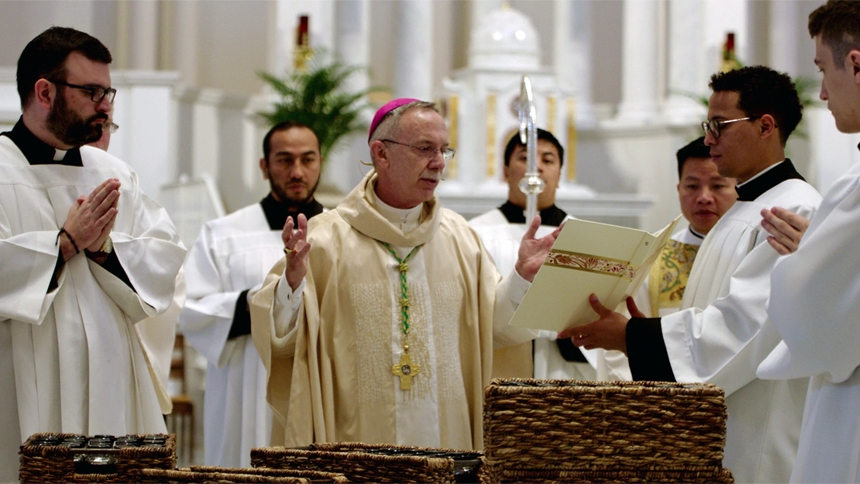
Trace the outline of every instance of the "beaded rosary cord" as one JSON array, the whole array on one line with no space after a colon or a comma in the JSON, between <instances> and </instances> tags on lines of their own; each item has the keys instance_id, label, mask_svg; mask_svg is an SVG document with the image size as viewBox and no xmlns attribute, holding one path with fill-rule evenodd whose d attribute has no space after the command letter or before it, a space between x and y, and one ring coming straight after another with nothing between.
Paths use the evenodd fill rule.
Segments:
<instances>
[{"instance_id":1,"label":"beaded rosary cord","mask_svg":"<svg viewBox=\"0 0 860 484\"><path fill-rule=\"evenodd\" d=\"M403 348L399 363L392 366L392 373L400 378L400 389L405 391L411 389L412 378L418 374L420 370L419 366L413 363L409 351L408 333L410 328L409 321L409 305L408 290L406 274L408 270L408 262L421 246L414 247L402 261L388 243L382 242L383 245L395 259L399 265L401 297L400 301Z\"/></svg>"}]
</instances>

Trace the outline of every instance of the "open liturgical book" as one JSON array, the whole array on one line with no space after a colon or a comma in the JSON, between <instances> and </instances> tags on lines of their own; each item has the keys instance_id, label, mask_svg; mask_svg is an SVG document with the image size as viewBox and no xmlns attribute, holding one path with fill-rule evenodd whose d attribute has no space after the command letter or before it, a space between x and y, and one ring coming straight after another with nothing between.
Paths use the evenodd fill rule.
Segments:
<instances>
[{"instance_id":1,"label":"open liturgical book","mask_svg":"<svg viewBox=\"0 0 860 484\"><path fill-rule=\"evenodd\" d=\"M582 220L570 219L566 221L556 241L511 321L512 326L560 332L565 329L590 323L598 318L588 302L590 294L595 293L604 307L615 308L635 292L644 279L671 235L680 215L663 229L653 234L646 231Z\"/></svg>"}]
</instances>

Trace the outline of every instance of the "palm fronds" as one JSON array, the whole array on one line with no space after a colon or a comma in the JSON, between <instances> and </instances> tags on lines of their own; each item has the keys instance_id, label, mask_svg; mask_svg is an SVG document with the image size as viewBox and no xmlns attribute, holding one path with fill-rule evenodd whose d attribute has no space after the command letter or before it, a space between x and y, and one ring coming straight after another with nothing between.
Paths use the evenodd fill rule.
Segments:
<instances>
[{"instance_id":1,"label":"palm fronds","mask_svg":"<svg viewBox=\"0 0 860 484\"><path fill-rule=\"evenodd\" d=\"M257 113L273 125L288 120L299 122L311 128L319 137L321 154L324 158L338 147L339 143L349 134L365 131L368 127L361 117L362 111L370 107L366 100L367 94L381 90L380 88L371 88L357 92L346 92L345 85L347 79L362 68L358 66L349 66L336 61L330 63L312 62L307 71L296 71L283 78L264 72L258 72L259 77L267 83L280 98L279 102L274 103L271 111Z\"/></svg>"}]
</instances>

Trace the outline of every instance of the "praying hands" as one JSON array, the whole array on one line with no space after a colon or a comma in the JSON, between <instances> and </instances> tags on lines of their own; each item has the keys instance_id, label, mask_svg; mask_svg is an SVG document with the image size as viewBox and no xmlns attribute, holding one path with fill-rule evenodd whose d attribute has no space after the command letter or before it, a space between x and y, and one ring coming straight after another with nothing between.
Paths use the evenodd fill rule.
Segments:
<instances>
[{"instance_id":1,"label":"praying hands","mask_svg":"<svg viewBox=\"0 0 860 484\"><path fill-rule=\"evenodd\" d=\"M120 184L119 180L111 178L104 181L88 195L79 197L74 204L70 207L66 221L63 225L60 239L64 262L84 249L95 253L100 250L111 231L116 218Z\"/></svg>"}]
</instances>

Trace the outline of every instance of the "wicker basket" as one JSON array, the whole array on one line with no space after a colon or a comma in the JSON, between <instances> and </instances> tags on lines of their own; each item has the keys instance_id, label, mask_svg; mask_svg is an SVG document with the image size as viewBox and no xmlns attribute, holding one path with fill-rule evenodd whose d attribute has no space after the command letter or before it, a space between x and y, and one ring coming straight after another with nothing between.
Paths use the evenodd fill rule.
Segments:
<instances>
[{"instance_id":1,"label":"wicker basket","mask_svg":"<svg viewBox=\"0 0 860 484\"><path fill-rule=\"evenodd\" d=\"M30 483L89 482L124 483L137 481L142 470L147 468L172 469L176 468L175 435L158 434L166 440L162 446L149 445L138 447L101 449L73 448L57 445L33 445L36 440L54 437L62 438L80 437L76 434L54 433L38 433L30 437L20 448L19 481ZM83 471L80 464L82 459L94 457L109 459L111 464L105 468L111 470L107 473L96 473Z\"/></svg>"},{"instance_id":2,"label":"wicker basket","mask_svg":"<svg viewBox=\"0 0 860 484\"><path fill-rule=\"evenodd\" d=\"M492 381L484 393L484 445L487 465L507 470L627 471L645 470L684 471L699 469L721 469L725 439L726 413L723 390L710 384L686 384L658 382L590 382L586 381L509 379ZM564 475L563 480L576 477ZM621 480L630 481L626 474Z\"/></svg>"},{"instance_id":3,"label":"wicker basket","mask_svg":"<svg viewBox=\"0 0 860 484\"><path fill-rule=\"evenodd\" d=\"M436 449L397 445L352 443L316 443L305 449L269 448L256 448L251 450L251 462L254 467L289 469L325 470L340 473L353 482L445 483L466 482L476 482L480 452Z\"/></svg>"},{"instance_id":4,"label":"wicker basket","mask_svg":"<svg viewBox=\"0 0 860 484\"><path fill-rule=\"evenodd\" d=\"M562 484L575 483L579 484L592 483L620 484L631 483L733 483L734 479L730 471L723 468L703 468L696 470L671 471L657 470L563 470L558 469L528 470L504 469L486 467L481 477L481 483L527 483Z\"/></svg>"},{"instance_id":5,"label":"wicker basket","mask_svg":"<svg viewBox=\"0 0 860 484\"><path fill-rule=\"evenodd\" d=\"M144 469L138 482L145 483L184 483L217 482L221 484L258 483L316 484L342 484L350 482L343 475L329 472L269 469L229 468L206 466L194 466L175 470L155 469Z\"/></svg>"}]
</instances>

